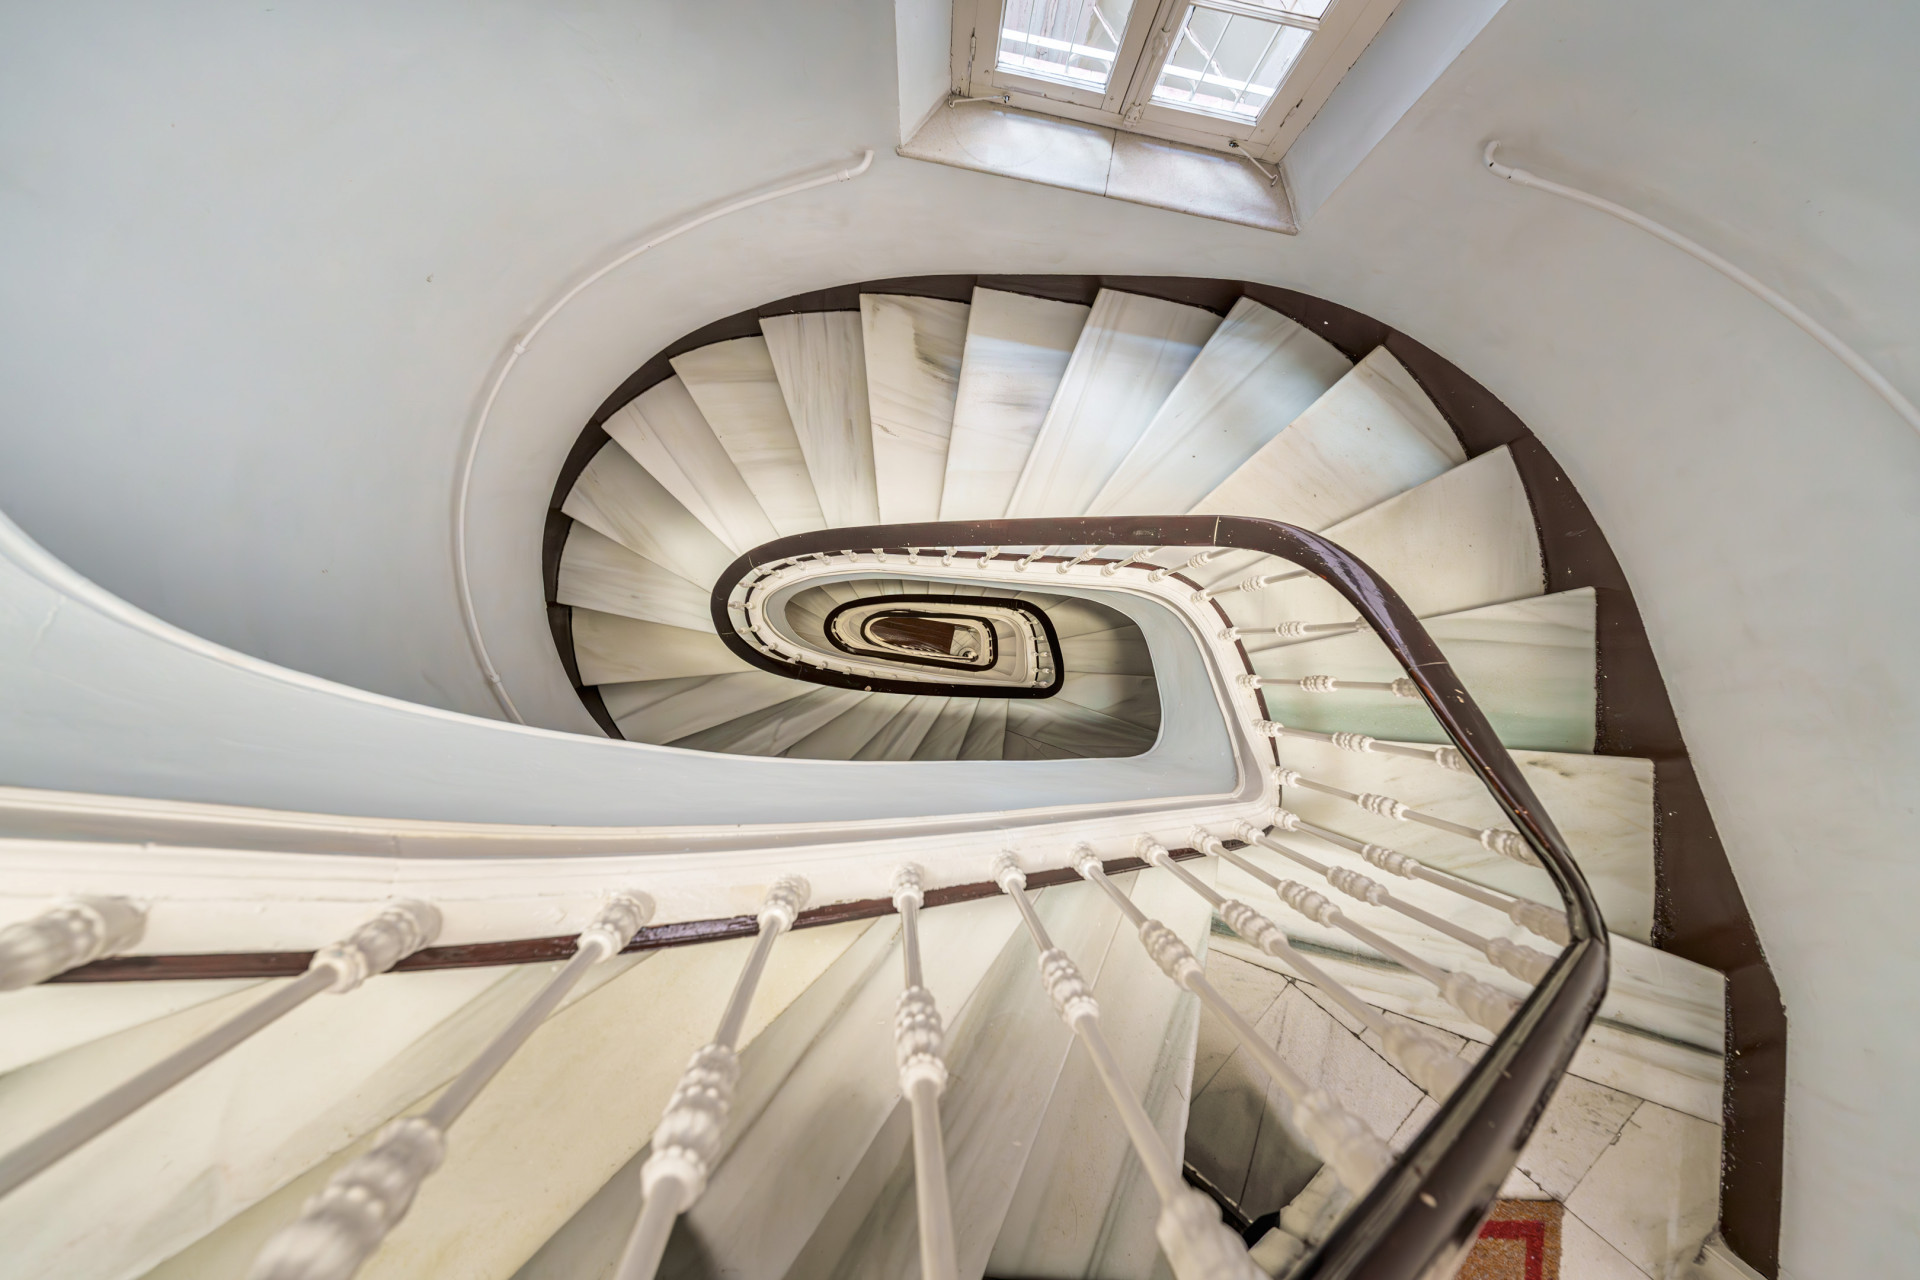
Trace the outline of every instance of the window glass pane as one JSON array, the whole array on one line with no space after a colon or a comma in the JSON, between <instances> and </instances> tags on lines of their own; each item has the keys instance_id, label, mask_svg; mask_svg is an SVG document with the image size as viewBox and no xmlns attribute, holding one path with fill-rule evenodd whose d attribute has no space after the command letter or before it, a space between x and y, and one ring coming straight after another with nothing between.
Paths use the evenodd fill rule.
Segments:
<instances>
[{"instance_id":1,"label":"window glass pane","mask_svg":"<svg viewBox=\"0 0 1920 1280\"><path fill-rule=\"evenodd\" d=\"M1251 122L1258 118L1311 37L1312 31L1242 15L1195 6L1190 6L1154 89L1154 102Z\"/></svg>"},{"instance_id":2,"label":"window glass pane","mask_svg":"<svg viewBox=\"0 0 1920 1280\"><path fill-rule=\"evenodd\" d=\"M1108 84L1133 0L1006 0L998 51L998 69L1104 92Z\"/></svg>"}]
</instances>

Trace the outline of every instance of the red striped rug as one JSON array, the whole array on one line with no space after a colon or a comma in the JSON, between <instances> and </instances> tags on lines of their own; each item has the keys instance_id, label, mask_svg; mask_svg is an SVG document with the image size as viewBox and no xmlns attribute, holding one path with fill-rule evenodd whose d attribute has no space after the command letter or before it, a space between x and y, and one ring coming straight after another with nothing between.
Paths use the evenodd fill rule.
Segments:
<instances>
[{"instance_id":1,"label":"red striped rug","mask_svg":"<svg viewBox=\"0 0 1920 1280\"><path fill-rule=\"evenodd\" d=\"M1457 1280L1559 1280L1562 1206L1554 1201L1499 1200L1457 1275Z\"/></svg>"}]
</instances>

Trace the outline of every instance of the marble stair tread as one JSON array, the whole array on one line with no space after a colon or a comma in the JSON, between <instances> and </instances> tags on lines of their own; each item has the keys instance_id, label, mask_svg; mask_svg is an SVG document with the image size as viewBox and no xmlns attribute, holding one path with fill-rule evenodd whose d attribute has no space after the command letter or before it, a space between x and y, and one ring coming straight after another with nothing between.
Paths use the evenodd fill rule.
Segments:
<instances>
[{"instance_id":1,"label":"marble stair tread","mask_svg":"<svg viewBox=\"0 0 1920 1280\"><path fill-rule=\"evenodd\" d=\"M764 337L752 336L711 344L671 358L672 366L780 537L826 528L825 517Z\"/></svg>"},{"instance_id":2,"label":"marble stair tread","mask_svg":"<svg viewBox=\"0 0 1920 1280\"><path fill-rule=\"evenodd\" d=\"M1040 761L1084 758L1084 752L1027 736L1010 730L1004 735L1001 758L1011 761Z\"/></svg>"},{"instance_id":3,"label":"marble stair tread","mask_svg":"<svg viewBox=\"0 0 1920 1280\"><path fill-rule=\"evenodd\" d=\"M747 755L776 756L784 754L795 743L840 717L870 695L862 691L827 688L814 688L788 699L673 741L669 745L684 749ZM800 682L789 682L799 688Z\"/></svg>"},{"instance_id":4,"label":"marble stair tread","mask_svg":"<svg viewBox=\"0 0 1920 1280\"><path fill-rule=\"evenodd\" d=\"M934 518L940 510L970 311L968 304L944 299L863 293L860 313L880 523L894 524Z\"/></svg>"},{"instance_id":5,"label":"marble stair tread","mask_svg":"<svg viewBox=\"0 0 1920 1280\"><path fill-rule=\"evenodd\" d=\"M10 992L0 1004L0 1073L6 1073L81 1045L107 1038L258 986L261 979L194 980L103 983L43 984Z\"/></svg>"},{"instance_id":6,"label":"marble stair tread","mask_svg":"<svg viewBox=\"0 0 1920 1280\"><path fill-rule=\"evenodd\" d=\"M1056 1083L986 1268L992 1276L1098 1276L1105 1280L1154 1280L1166 1270L1153 1229L1159 1208L1157 1196L1114 1113L1113 1104L1083 1045L1075 1044ZM1166 978L1129 927L1121 927L1113 940L1093 991L1101 1009L1100 1027L1113 1052L1127 1089L1141 1101L1162 1141L1176 1154L1183 1148L1200 1006L1197 998ZM1129 896L1141 911L1171 928L1194 952L1204 954L1212 910L1204 900L1166 871L1150 868L1136 877Z\"/></svg>"},{"instance_id":7,"label":"marble stair tread","mask_svg":"<svg viewBox=\"0 0 1920 1280\"><path fill-rule=\"evenodd\" d=\"M915 696L896 716L853 755L855 761L909 760L933 728L940 714L951 699L941 696Z\"/></svg>"},{"instance_id":8,"label":"marble stair tread","mask_svg":"<svg viewBox=\"0 0 1920 1280\"><path fill-rule=\"evenodd\" d=\"M915 694L873 693L828 723L791 746L784 754L790 758L851 761L862 747L883 731L914 700Z\"/></svg>"},{"instance_id":9,"label":"marble stair tread","mask_svg":"<svg viewBox=\"0 0 1920 1280\"><path fill-rule=\"evenodd\" d=\"M1084 515L1221 322L1221 317L1200 308L1111 290L1099 292L1007 507L1008 517Z\"/></svg>"},{"instance_id":10,"label":"marble stair tread","mask_svg":"<svg viewBox=\"0 0 1920 1280\"><path fill-rule=\"evenodd\" d=\"M946 1058L951 1075L941 1105L959 1275L983 1275L1073 1041L1035 972L1035 949L1024 929L1014 928L967 1002L957 1008L941 1006L947 1021ZM819 1280L918 1275L919 1240L911 1149L905 1142L874 1143L867 1164L846 1178L842 1199L827 1217L833 1229L821 1231L786 1272L787 1280ZM1034 894L1034 907L1055 943L1073 957L1087 979L1097 984L1112 946L1131 939L1118 937L1121 915L1090 885L1062 885ZM1010 909L1012 904L997 897L987 901ZM941 913L929 910L925 918L929 924ZM1130 877L1115 877L1130 890Z\"/></svg>"},{"instance_id":11,"label":"marble stair tread","mask_svg":"<svg viewBox=\"0 0 1920 1280\"><path fill-rule=\"evenodd\" d=\"M1151 676L1154 671L1150 649L1138 628L1129 627L1097 632L1080 633L1060 641L1062 668L1070 674L1095 674Z\"/></svg>"},{"instance_id":12,"label":"marble stair tread","mask_svg":"<svg viewBox=\"0 0 1920 1280\"><path fill-rule=\"evenodd\" d=\"M1124 614L1091 601L1074 598L1042 597L1023 592L1015 598L1044 609L1063 647L1073 638L1085 635L1114 631L1118 625L1130 623Z\"/></svg>"},{"instance_id":13,"label":"marble stair tread","mask_svg":"<svg viewBox=\"0 0 1920 1280\"><path fill-rule=\"evenodd\" d=\"M611 416L603 426L608 434L736 556L778 536L778 532L679 377L671 377L645 392Z\"/></svg>"},{"instance_id":14,"label":"marble stair tread","mask_svg":"<svg viewBox=\"0 0 1920 1280\"><path fill-rule=\"evenodd\" d=\"M1417 616L1430 617L1540 595L1547 586L1532 506L1504 445L1323 531L1326 536L1359 558L1393 586ZM1282 621L1329 622L1355 618L1357 612L1336 590L1318 578L1302 578L1221 601L1236 623L1244 627L1271 626Z\"/></svg>"},{"instance_id":15,"label":"marble stair tread","mask_svg":"<svg viewBox=\"0 0 1920 1280\"><path fill-rule=\"evenodd\" d=\"M983 700L969 697L951 697L941 711L926 736L912 754L913 760L953 760L959 758L973 719Z\"/></svg>"},{"instance_id":16,"label":"marble stair tread","mask_svg":"<svg viewBox=\"0 0 1920 1280\"><path fill-rule=\"evenodd\" d=\"M1004 699L976 699L977 706L969 723L957 757L962 760L1003 759L1007 712L1010 702Z\"/></svg>"},{"instance_id":17,"label":"marble stair tread","mask_svg":"<svg viewBox=\"0 0 1920 1280\"><path fill-rule=\"evenodd\" d=\"M619 443L610 441L586 466L562 506L564 513L642 556L699 585L711 587L737 555L628 453Z\"/></svg>"},{"instance_id":18,"label":"marble stair tread","mask_svg":"<svg viewBox=\"0 0 1920 1280\"><path fill-rule=\"evenodd\" d=\"M1133 756L1149 750L1156 736L1157 729L1147 729L1099 711L1064 702L1057 697L1043 700L1011 700L1008 708L1007 733L1078 756Z\"/></svg>"},{"instance_id":19,"label":"marble stair tread","mask_svg":"<svg viewBox=\"0 0 1920 1280\"><path fill-rule=\"evenodd\" d=\"M761 319L760 327L826 525L839 527L874 524L880 521L861 315L857 312L814 312Z\"/></svg>"},{"instance_id":20,"label":"marble stair tread","mask_svg":"<svg viewBox=\"0 0 1920 1280\"><path fill-rule=\"evenodd\" d=\"M1091 308L1086 306L977 287L972 295L938 517L942 520L998 519L1006 515L1010 499L1058 389Z\"/></svg>"},{"instance_id":21,"label":"marble stair tread","mask_svg":"<svg viewBox=\"0 0 1920 1280\"><path fill-rule=\"evenodd\" d=\"M1590 587L1425 619L1424 625L1507 747L1591 754L1595 738L1595 594ZM1388 739L1427 743L1443 742L1444 736L1422 701L1371 691L1311 693L1285 685L1263 689L1270 718L1288 726L1322 732L1351 731ZM1391 681L1405 674L1374 635L1367 631L1280 645L1251 653L1254 669L1263 676L1294 680L1316 674L1354 681Z\"/></svg>"},{"instance_id":22,"label":"marble stair tread","mask_svg":"<svg viewBox=\"0 0 1920 1280\"><path fill-rule=\"evenodd\" d=\"M1192 509L1196 513L1248 515L1279 520L1315 530L1323 529L1432 478L1466 460L1463 449L1439 413L1404 368L1382 347L1370 354Z\"/></svg>"},{"instance_id":23,"label":"marble stair tread","mask_svg":"<svg viewBox=\"0 0 1920 1280\"><path fill-rule=\"evenodd\" d=\"M1612 933L1650 942L1655 910L1654 768L1651 760L1630 757L1514 750L1513 757L1588 880ZM1357 792L1384 794L1441 818L1471 826L1511 829L1510 823L1477 779L1420 760L1385 754L1358 755L1315 740L1280 739L1280 762L1310 779ZM1420 824L1378 816L1346 800L1298 786L1283 789L1281 803L1310 821L1349 836L1394 848L1467 880L1538 901L1555 902L1558 895L1545 871L1494 854L1470 839Z\"/></svg>"},{"instance_id":24,"label":"marble stair tread","mask_svg":"<svg viewBox=\"0 0 1920 1280\"><path fill-rule=\"evenodd\" d=\"M617 726L628 740L658 744L668 743L795 697L795 682L785 677L757 670L736 674L629 683L599 686L602 697Z\"/></svg>"},{"instance_id":25,"label":"marble stair tread","mask_svg":"<svg viewBox=\"0 0 1920 1280\"><path fill-rule=\"evenodd\" d=\"M1330 389L1354 364L1324 339L1270 308L1244 297L1238 300L1166 399L1132 449L1089 507L1089 514L1148 514L1190 510Z\"/></svg>"},{"instance_id":26,"label":"marble stair tread","mask_svg":"<svg viewBox=\"0 0 1920 1280\"><path fill-rule=\"evenodd\" d=\"M757 670L734 654L712 631L701 631L578 607L572 610L572 643L582 685L597 685L724 674Z\"/></svg>"},{"instance_id":27,"label":"marble stair tread","mask_svg":"<svg viewBox=\"0 0 1920 1280\"><path fill-rule=\"evenodd\" d=\"M1156 679L1152 675L1095 674L1069 671L1063 679L1055 700L1103 714L1147 732L1157 732L1161 721L1161 708Z\"/></svg>"},{"instance_id":28,"label":"marble stair tread","mask_svg":"<svg viewBox=\"0 0 1920 1280\"><path fill-rule=\"evenodd\" d=\"M583 523L572 526L561 556L556 593L557 602L688 629L713 632L709 590L635 553Z\"/></svg>"}]
</instances>

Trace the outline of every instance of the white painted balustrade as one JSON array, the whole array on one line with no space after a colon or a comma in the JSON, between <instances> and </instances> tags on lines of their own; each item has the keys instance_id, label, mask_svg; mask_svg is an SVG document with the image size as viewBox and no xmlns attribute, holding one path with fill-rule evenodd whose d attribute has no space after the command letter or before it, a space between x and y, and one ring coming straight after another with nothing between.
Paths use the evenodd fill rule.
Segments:
<instances>
[{"instance_id":1,"label":"white painted balustrade","mask_svg":"<svg viewBox=\"0 0 1920 1280\"><path fill-rule=\"evenodd\" d=\"M1193 603L1200 604L1237 593L1251 593L1285 582L1311 576L1310 571L1302 569L1291 571L1270 573L1253 577L1237 582L1210 589L1195 590L1190 597Z\"/></svg>"},{"instance_id":2,"label":"white painted balustrade","mask_svg":"<svg viewBox=\"0 0 1920 1280\"><path fill-rule=\"evenodd\" d=\"M1502 912L1516 924L1562 947L1569 944L1571 936L1565 912L1481 886L1435 869L1404 853L1357 839L1307 821L1288 809L1275 809L1272 826L1283 831L1304 831L1353 852L1372 865L1404 878L1425 880Z\"/></svg>"},{"instance_id":3,"label":"white painted balustrade","mask_svg":"<svg viewBox=\"0 0 1920 1280\"><path fill-rule=\"evenodd\" d=\"M694 1053L652 1136L652 1151L641 1171L643 1204L614 1275L614 1280L650 1280L655 1275L675 1220L703 1194L718 1150L739 1072L737 1045L755 992L777 938L791 927L812 893L808 881L796 875L778 879L765 897L758 915L759 935L740 974L712 1041Z\"/></svg>"},{"instance_id":4,"label":"white painted balustrade","mask_svg":"<svg viewBox=\"0 0 1920 1280\"><path fill-rule=\"evenodd\" d=\"M574 955L498 1036L471 1062L425 1113L390 1124L371 1148L335 1173L325 1188L306 1203L299 1218L271 1238L256 1259L248 1280L349 1280L406 1214L423 1182L444 1160L448 1128L592 967L619 953L653 914L654 904L646 894L630 891L612 896L578 938Z\"/></svg>"},{"instance_id":5,"label":"white painted balustrade","mask_svg":"<svg viewBox=\"0 0 1920 1280\"><path fill-rule=\"evenodd\" d=\"M1265 687L1296 687L1306 693L1329 693L1359 691L1392 693L1396 697L1416 699L1421 696L1418 686L1413 680L1403 677L1388 681L1357 681L1340 679L1330 675L1318 674L1295 678L1265 677L1250 673L1239 676L1239 682L1248 689L1259 689Z\"/></svg>"},{"instance_id":6,"label":"white painted balustrade","mask_svg":"<svg viewBox=\"0 0 1920 1280\"><path fill-rule=\"evenodd\" d=\"M1296 786L1349 801L1365 811L1393 821L1417 823L1471 839L1490 851L1525 865L1537 866L1539 862L1522 837L1514 831L1495 828L1480 828L1457 823L1424 812L1396 799L1377 793L1358 793L1306 777L1296 770L1280 767L1273 771L1273 779L1278 787Z\"/></svg>"},{"instance_id":7,"label":"white painted balustrade","mask_svg":"<svg viewBox=\"0 0 1920 1280\"><path fill-rule=\"evenodd\" d=\"M1093 558L1106 549L1105 544L1087 548L1080 553L1056 567L1056 572L1063 575L1079 565Z\"/></svg>"},{"instance_id":8,"label":"white painted balustrade","mask_svg":"<svg viewBox=\"0 0 1920 1280\"><path fill-rule=\"evenodd\" d=\"M934 998L923 982L917 917L924 900L921 869L911 863L898 869L894 883L893 902L900 915L905 987L895 1013L895 1039L902 1093L910 1105L913 1132L917 1213L920 1230L921 1277L925 1280L957 1280L957 1257L939 1105L947 1080L943 1025Z\"/></svg>"},{"instance_id":9,"label":"white painted balustrade","mask_svg":"<svg viewBox=\"0 0 1920 1280\"><path fill-rule=\"evenodd\" d=\"M1201 829L1191 836L1197 849L1235 865L1272 889L1289 908L1323 926L1340 930L1412 972L1436 988L1443 998L1475 1023L1497 1034L1520 1004L1518 1000L1464 973L1448 972L1354 920L1323 895L1295 881L1282 879L1224 846L1223 842Z\"/></svg>"},{"instance_id":10,"label":"white painted balustrade","mask_svg":"<svg viewBox=\"0 0 1920 1280\"><path fill-rule=\"evenodd\" d=\"M1053 549L1053 544L1036 547L1033 552L1020 560L1013 566L1015 571L1024 573L1038 560Z\"/></svg>"},{"instance_id":11,"label":"white painted balustrade","mask_svg":"<svg viewBox=\"0 0 1920 1280\"><path fill-rule=\"evenodd\" d=\"M1527 982L1536 984L1545 977L1553 958L1531 947L1500 938L1489 938L1395 896L1383 885L1352 869L1328 865L1272 838L1253 823L1242 823L1235 833L1242 842L1267 848L1323 876L1333 888L1351 898L1390 909L1475 949L1501 969ZM1238 854L1225 854L1238 865L1245 865Z\"/></svg>"},{"instance_id":12,"label":"white painted balustrade","mask_svg":"<svg viewBox=\"0 0 1920 1280\"><path fill-rule=\"evenodd\" d=\"M1277 1050L1206 978L1202 964L1175 932L1163 923L1149 918L1106 876L1100 858L1084 844L1076 850L1075 870L1106 893L1135 928L1146 952L1173 982L1194 994L1231 1029L1241 1047L1247 1051L1285 1096L1289 1107L1288 1121L1305 1146L1334 1170L1344 1186L1359 1194L1369 1189L1391 1162L1390 1150L1361 1122L1343 1109L1323 1090L1310 1085L1282 1061Z\"/></svg>"},{"instance_id":13,"label":"white painted balustrade","mask_svg":"<svg viewBox=\"0 0 1920 1280\"><path fill-rule=\"evenodd\" d=\"M1436 1097L1447 1097L1466 1075L1469 1065L1448 1050L1440 1041L1408 1023L1387 1020L1385 1016L1300 953L1291 944L1280 926L1244 902L1224 897L1173 859L1169 851L1156 841L1142 837L1139 854L1152 865L1164 867L1211 904L1222 920L1235 934L1287 965L1296 975L1319 988L1380 1037L1386 1058L1419 1087ZM1212 839L1201 832L1195 837Z\"/></svg>"},{"instance_id":14,"label":"white painted balustrade","mask_svg":"<svg viewBox=\"0 0 1920 1280\"><path fill-rule=\"evenodd\" d=\"M1113 563L1102 567L1101 572L1102 576L1115 576L1121 569L1126 568L1162 549L1158 546L1144 547Z\"/></svg>"},{"instance_id":15,"label":"white painted balustrade","mask_svg":"<svg viewBox=\"0 0 1920 1280\"><path fill-rule=\"evenodd\" d=\"M1268 626L1253 627L1229 626L1219 631L1220 638L1225 641L1271 637L1278 639L1304 639L1357 632L1366 629L1365 620L1355 619L1347 622L1316 624L1288 621Z\"/></svg>"},{"instance_id":16,"label":"white painted balustrade","mask_svg":"<svg viewBox=\"0 0 1920 1280\"><path fill-rule=\"evenodd\" d=\"M1155 569L1148 576L1148 582L1157 583L1176 573L1184 573L1203 566L1227 554L1230 549L1224 548L1213 548L1198 553L1180 565Z\"/></svg>"},{"instance_id":17,"label":"white painted balustrade","mask_svg":"<svg viewBox=\"0 0 1920 1280\"><path fill-rule=\"evenodd\" d=\"M31 986L102 957L123 951L138 942L145 928L145 911L132 901L115 897L81 896L60 901L35 917L0 928L0 992Z\"/></svg>"},{"instance_id":18,"label":"white painted balustrade","mask_svg":"<svg viewBox=\"0 0 1920 1280\"><path fill-rule=\"evenodd\" d=\"M1255 723L1255 730L1279 741L1287 738L1324 743L1341 750L1359 754L1383 754L1424 760L1455 772L1468 772L1468 767L1464 757L1457 748L1450 746L1433 747L1385 742L1364 734L1349 732L1323 732L1293 728L1273 720L1262 720Z\"/></svg>"},{"instance_id":19,"label":"white painted balustrade","mask_svg":"<svg viewBox=\"0 0 1920 1280\"><path fill-rule=\"evenodd\" d=\"M998 545L986 547L975 567L979 570L985 571L999 554L1002 548Z\"/></svg>"},{"instance_id":20,"label":"white painted balustrade","mask_svg":"<svg viewBox=\"0 0 1920 1280\"><path fill-rule=\"evenodd\" d=\"M1083 1045L1115 1106L1141 1164L1160 1199L1161 1207L1155 1235L1177 1280L1265 1280L1262 1272L1252 1263L1241 1240L1221 1223L1217 1206L1183 1181L1177 1159L1162 1141L1151 1120L1122 1077L1119 1065L1099 1026L1099 1009L1088 983L1068 954L1054 945L1025 894L1026 878L1013 854L1007 851L994 860L992 871L995 882L1013 900L1039 952L1040 975L1059 1015Z\"/></svg>"},{"instance_id":21,"label":"white painted balustrade","mask_svg":"<svg viewBox=\"0 0 1920 1280\"><path fill-rule=\"evenodd\" d=\"M439 910L423 902L401 900L390 903L346 938L316 951L305 974L285 984L239 1014L121 1084L0 1158L0 1196L8 1193L183 1080L322 992L347 993L433 941L442 925Z\"/></svg>"}]
</instances>

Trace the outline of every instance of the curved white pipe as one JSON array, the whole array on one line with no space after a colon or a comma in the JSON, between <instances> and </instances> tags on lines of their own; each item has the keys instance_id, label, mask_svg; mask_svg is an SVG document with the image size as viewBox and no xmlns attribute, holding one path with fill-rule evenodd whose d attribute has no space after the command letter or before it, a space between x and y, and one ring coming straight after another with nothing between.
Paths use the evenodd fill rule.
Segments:
<instances>
[{"instance_id":1,"label":"curved white pipe","mask_svg":"<svg viewBox=\"0 0 1920 1280\"><path fill-rule=\"evenodd\" d=\"M514 344L491 385L466 440L454 497L453 518L454 565L459 602L470 646L491 692L507 716L517 723L525 723L505 689L502 677L492 664L478 624L469 577L466 537L468 503L473 472L482 435L506 379L537 335L566 306L595 282L653 248L716 219L766 202L836 182L849 181L867 172L876 153L868 148L859 163L726 203L683 221L618 255L574 285L538 318Z\"/></svg>"},{"instance_id":2,"label":"curved white pipe","mask_svg":"<svg viewBox=\"0 0 1920 1280\"><path fill-rule=\"evenodd\" d=\"M1770 305L1825 347L1873 389L1914 429L1920 432L1920 410L1850 346L1784 296L1719 255L1667 227L1625 207L1577 189L1544 179L1527 171L1498 163L1494 157L1499 141L1489 141L1483 155L1484 163L1495 175L1512 182L1553 194L1601 211L1643 230L1715 269Z\"/></svg>"}]
</instances>

